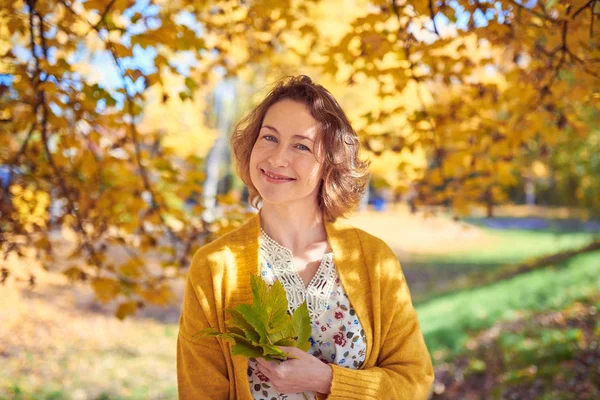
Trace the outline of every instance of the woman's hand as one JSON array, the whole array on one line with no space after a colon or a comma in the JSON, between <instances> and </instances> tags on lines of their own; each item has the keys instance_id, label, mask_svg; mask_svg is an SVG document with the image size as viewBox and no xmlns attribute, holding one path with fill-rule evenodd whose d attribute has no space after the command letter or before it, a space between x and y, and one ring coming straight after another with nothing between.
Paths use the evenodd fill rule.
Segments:
<instances>
[{"instance_id":1,"label":"woman's hand","mask_svg":"<svg viewBox=\"0 0 600 400\"><path fill-rule=\"evenodd\" d=\"M295 347L287 347L281 346L280 348L295 358L279 363L267 361L262 358L257 358L258 370L267 377L278 391L280 393L285 394L312 391L327 394L330 392L332 377L332 371L331 367L315 357Z\"/></svg>"}]
</instances>

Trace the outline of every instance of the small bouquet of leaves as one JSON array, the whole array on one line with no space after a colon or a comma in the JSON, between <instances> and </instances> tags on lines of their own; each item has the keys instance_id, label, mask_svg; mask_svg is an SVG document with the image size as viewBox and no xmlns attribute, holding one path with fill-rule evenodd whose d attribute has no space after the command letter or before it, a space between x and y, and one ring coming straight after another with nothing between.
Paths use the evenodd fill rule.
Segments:
<instances>
[{"instance_id":1,"label":"small bouquet of leaves","mask_svg":"<svg viewBox=\"0 0 600 400\"><path fill-rule=\"evenodd\" d=\"M232 351L232 355L241 355L251 358L261 357L270 361L286 361L290 354L282 351L278 346L293 346L306 351L310 348L311 323L306 302L297 308L291 316L287 313L288 307L288 302L285 290L278 279L268 290L267 285L259 276L251 275L251 285L253 300L252 304L243 304L233 309L226 310L232 318L227 323L228 331L223 333L213 328L205 329L196 334L203 337L219 337L234 344Z\"/></svg>"}]
</instances>

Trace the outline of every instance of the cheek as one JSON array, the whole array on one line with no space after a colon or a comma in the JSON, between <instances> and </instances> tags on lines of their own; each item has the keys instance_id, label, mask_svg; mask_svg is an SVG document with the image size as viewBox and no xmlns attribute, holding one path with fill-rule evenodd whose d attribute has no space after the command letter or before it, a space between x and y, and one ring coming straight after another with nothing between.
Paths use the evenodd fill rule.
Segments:
<instances>
[{"instance_id":1,"label":"cheek","mask_svg":"<svg viewBox=\"0 0 600 400\"><path fill-rule=\"evenodd\" d=\"M250 155L250 158L248 166L248 173L250 180L254 183L258 179L257 166L258 162L260 161L256 150L256 146L255 146L252 151Z\"/></svg>"},{"instance_id":2,"label":"cheek","mask_svg":"<svg viewBox=\"0 0 600 400\"><path fill-rule=\"evenodd\" d=\"M322 176L322 172L320 166L320 165L312 163L311 164L311 165L305 167L306 172L307 171L311 171L307 174L307 182L308 182L312 185L321 180Z\"/></svg>"},{"instance_id":3,"label":"cheek","mask_svg":"<svg viewBox=\"0 0 600 400\"><path fill-rule=\"evenodd\" d=\"M251 161L253 161L257 163L261 161L265 158L269 151L269 146L263 141L257 141L253 146L250 157Z\"/></svg>"},{"instance_id":4,"label":"cheek","mask_svg":"<svg viewBox=\"0 0 600 400\"><path fill-rule=\"evenodd\" d=\"M251 152L250 157L250 163L249 161L250 166L256 166L257 163L259 159L259 155L260 151L257 145L255 144Z\"/></svg>"}]
</instances>

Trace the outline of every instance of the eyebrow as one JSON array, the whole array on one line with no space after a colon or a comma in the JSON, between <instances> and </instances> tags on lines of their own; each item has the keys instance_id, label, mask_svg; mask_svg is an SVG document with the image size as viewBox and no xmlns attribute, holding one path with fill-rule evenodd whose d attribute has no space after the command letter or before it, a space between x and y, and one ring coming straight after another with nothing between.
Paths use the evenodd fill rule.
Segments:
<instances>
[{"instance_id":1,"label":"eyebrow","mask_svg":"<svg viewBox=\"0 0 600 400\"><path fill-rule=\"evenodd\" d=\"M277 133L277 134L281 134L280 133L275 127L268 125L264 125L260 128L267 128ZM293 135L293 137L297 137L297 138L309 140L309 141L314 142L314 140L306 136L305 136L297 134Z\"/></svg>"}]
</instances>

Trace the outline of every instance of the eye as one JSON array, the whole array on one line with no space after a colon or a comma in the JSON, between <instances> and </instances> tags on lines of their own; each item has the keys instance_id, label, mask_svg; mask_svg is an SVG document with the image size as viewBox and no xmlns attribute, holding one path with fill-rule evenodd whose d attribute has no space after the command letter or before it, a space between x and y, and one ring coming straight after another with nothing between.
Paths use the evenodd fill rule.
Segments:
<instances>
[{"instance_id":1,"label":"eye","mask_svg":"<svg viewBox=\"0 0 600 400\"><path fill-rule=\"evenodd\" d=\"M310 151L310 149L306 146L302 144L298 144L296 147L300 150L305 151Z\"/></svg>"},{"instance_id":2,"label":"eye","mask_svg":"<svg viewBox=\"0 0 600 400\"><path fill-rule=\"evenodd\" d=\"M263 135L263 137L262 138L268 141L277 142L277 140L274 136L270 135L266 134L268 135Z\"/></svg>"}]
</instances>

